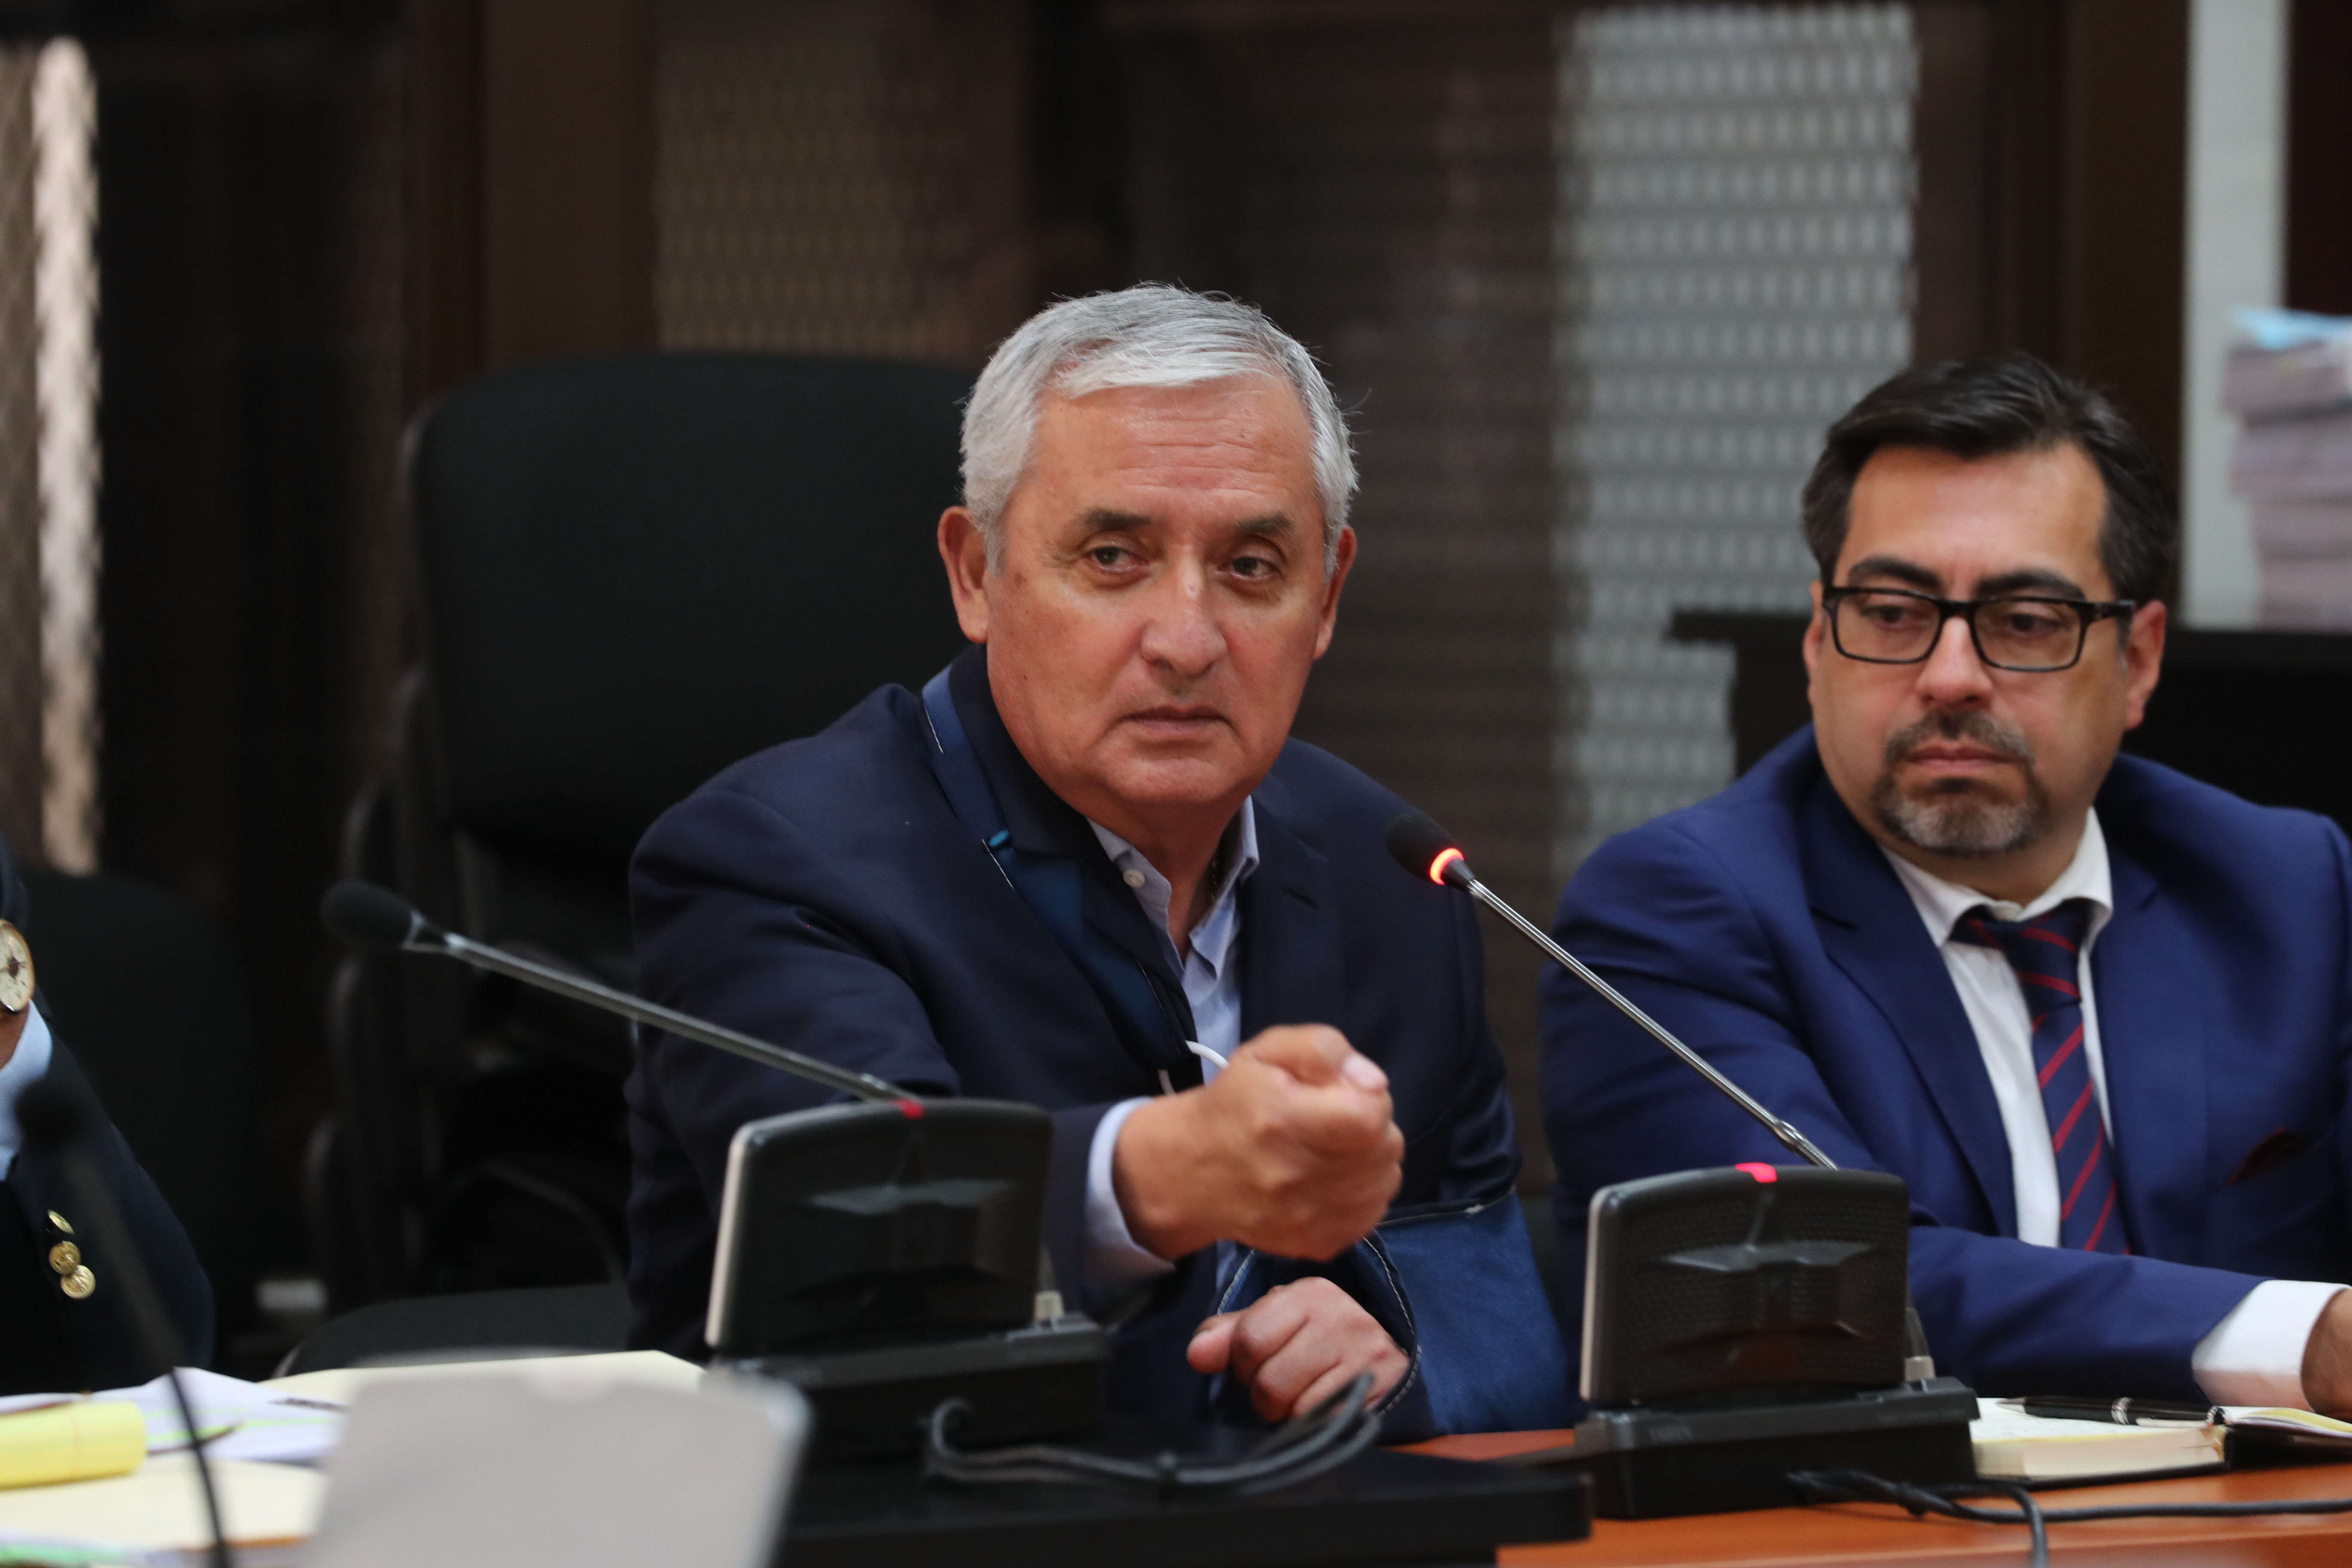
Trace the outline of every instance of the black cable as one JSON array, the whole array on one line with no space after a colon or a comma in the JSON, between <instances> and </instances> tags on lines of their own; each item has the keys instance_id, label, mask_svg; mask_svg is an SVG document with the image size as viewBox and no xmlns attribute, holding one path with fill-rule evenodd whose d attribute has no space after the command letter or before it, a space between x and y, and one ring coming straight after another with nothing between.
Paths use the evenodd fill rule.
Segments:
<instances>
[{"instance_id":1,"label":"black cable","mask_svg":"<svg viewBox=\"0 0 2352 1568\"><path fill-rule=\"evenodd\" d=\"M1189 1461L1168 1450L1144 1460L1049 1445L1025 1445L992 1450L960 1450L949 1436L950 1428L970 1412L962 1400L948 1400L935 1408L926 1426L924 1478L968 1485L1036 1483L1080 1485L1162 1496L1218 1494L1254 1495L1294 1486L1344 1464L1369 1447L1380 1434L1380 1415L1370 1405L1373 1377L1367 1372L1309 1411L1284 1422L1237 1460Z\"/></svg>"},{"instance_id":2,"label":"black cable","mask_svg":"<svg viewBox=\"0 0 2352 1568\"><path fill-rule=\"evenodd\" d=\"M1854 1470L1793 1472L1789 1479L1808 1503L1860 1500L1895 1502L1916 1515L1931 1512L1976 1522L2027 1526L2033 1531L2032 1564L2043 1568L2047 1562L2046 1524L2140 1518L2245 1518L2287 1515L2326 1515L2352 1513L2352 1497L2231 1502L2134 1504L2045 1510L2023 1485L1990 1480L1932 1487L1889 1480ZM1972 1507L1957 1499L1987 1493L2007 1496L2018 1504L2019 1512Z\"/></svg>"}]
</instances>

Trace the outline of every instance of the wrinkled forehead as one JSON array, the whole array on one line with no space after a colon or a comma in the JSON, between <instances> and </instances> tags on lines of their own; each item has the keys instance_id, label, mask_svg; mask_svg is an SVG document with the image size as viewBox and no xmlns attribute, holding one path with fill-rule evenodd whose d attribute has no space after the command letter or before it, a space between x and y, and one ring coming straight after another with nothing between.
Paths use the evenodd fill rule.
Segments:
<instances>
[{"instance_id":1,"label":"wrinkled forehead","mask_svg":"<svg viewBox=\"0 0 2352 1568\"><path fill-rule=\"evenodd\" d=\"M2059 592L2074 596L2107 597L2113 589L2099 550L2107 499L2097 467L2079 447L2070 443L2041 450L1969 458L1922 447L1888 447L1874 454L1853 484L1846 533L1837 564L1837 583L1874 580L1959 597L2010 591Z\"/></svg>"}]
</instances>

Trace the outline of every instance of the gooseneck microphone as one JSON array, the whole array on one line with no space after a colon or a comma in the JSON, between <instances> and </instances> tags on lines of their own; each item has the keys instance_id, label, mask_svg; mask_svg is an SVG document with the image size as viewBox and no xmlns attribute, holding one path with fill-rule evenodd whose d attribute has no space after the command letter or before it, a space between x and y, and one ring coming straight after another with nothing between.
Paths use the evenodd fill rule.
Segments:
<instances>
[{"instance_id":1,"label":"gooseneck microphone","mask_svg":"<svg viewBox=\"0 0 2352 1568\"><path fill-rule=\"evenodd\" d=\"M1393 819L1384 836L1389 850L1406 868L1440 885L1462 889L1499 916L1557 963L1570 972L1768 1130L1786 1147L1817 1168L1834 1171L1840 1168L1792 1124L1777 1116L1483 884L1473 873L1454 837L1426 813L1409 811ZM1923 1381L1936 1375L1924 1329L1906 1287L1905 1381Z\"/></svg>"},{"instance_id":2,"label":"gooseneck microphone","mask_svg":"<svg viewBox=\"0 0 2352 1568\"><path fill-rule=\"evenodd\" d=\"M1476 879L1452 837L1427 814L1412 810L1395 818L1385 834L1388 849L1405 868L1439 884L1465 889L1510 924L1553 960L1579 978L1771 1132L1787 1148L1818 1168L1835 1170L1837 1165L1795 1127L1769 1110L1506 902Z\"/></svg>"},{"instance_id":3,"label":"gooseneck microphone","mask_svg":"<svg viewBox=\"0 0 2352 1568\"><path fill-rule=\"evenodd\" d=\"M720 1049L869 1102L903 1103L916 1100L908 1090L867 1074L852 1071L640 998L434 926L405 899L375 884L346 879L332 886L321 900L320 916L329 931L355 949L439 954Z\"/></svg>"}]
</instances>

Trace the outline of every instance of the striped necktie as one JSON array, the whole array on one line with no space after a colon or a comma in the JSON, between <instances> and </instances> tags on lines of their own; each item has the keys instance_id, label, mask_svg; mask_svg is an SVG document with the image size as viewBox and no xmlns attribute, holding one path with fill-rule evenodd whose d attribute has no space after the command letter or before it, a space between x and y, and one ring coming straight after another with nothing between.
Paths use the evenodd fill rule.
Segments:
<instances>
[{"instance_id":1,"label":"striped necktie","mask_svg":"<svg viewBox=\"0 0 2352 1568\"><path fill-rule=\"evenodd\" d=\"M1995 949L2006 955L2020 983L2032 1023L2032 1052L2055 1158L2061 1200L2060 1246L2120 1255L2130 1251L2118 1201L2115 1171L2084 1048L2084 1016L2079 982L2079 957L2093 910L2088 900L2072 900L2032 920L2014 922L1998 920L1982 905L1963 916L1953 930L1953 939Z\"/></svg>"}]
</instances>

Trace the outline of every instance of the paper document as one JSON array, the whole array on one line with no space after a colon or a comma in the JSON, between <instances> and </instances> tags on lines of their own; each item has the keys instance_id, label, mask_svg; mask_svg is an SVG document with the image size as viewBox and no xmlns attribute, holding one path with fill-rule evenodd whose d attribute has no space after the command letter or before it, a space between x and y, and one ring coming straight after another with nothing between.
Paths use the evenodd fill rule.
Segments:
<instances>
[{"instance_id":1,"label":"paper document","mask_svg":"<svg viewBox=\"0 0 2352 1568\"><path fill-rule=\"evenodd\" d=\"M288 1394L263 1385L203 1370L183 1368L179 1375L211 1458L307 1463L326 1457L340 1440L345 1415L338 1405ZM185 1450L189 1438L168 1379L159 1377L144 1385L97 1394L100 1399L126 1401L137 1405L144 1416L151 1455Z\"/></svg>"}]
</instances>

